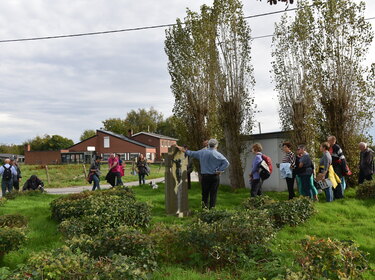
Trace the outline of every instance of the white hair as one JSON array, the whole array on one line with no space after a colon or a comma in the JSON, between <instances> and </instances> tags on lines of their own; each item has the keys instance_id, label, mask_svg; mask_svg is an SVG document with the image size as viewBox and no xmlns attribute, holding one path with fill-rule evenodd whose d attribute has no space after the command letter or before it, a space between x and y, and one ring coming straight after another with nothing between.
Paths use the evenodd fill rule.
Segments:
<instances>
[{"instance_id":1,"label":"white hair","mask_svg":"<svg viewBox=\"0 0 375 280\"><path fill-rule=\"evenodd\" d=\"M208 146L211 148L217 148L218 144L218 141L215 139L210 139L208 142Z\"/></svg>"},{"instance_id":2,"label":"white hair","mask_svg":"<svg viewBox=\"0 0 375 280\"><path fill-rule=\"evenodd\" d=\"M360 141L359 146L364 148L365 150L367 147L367 143L363 142L361 142Z\"/></svg>"}]
</instances>

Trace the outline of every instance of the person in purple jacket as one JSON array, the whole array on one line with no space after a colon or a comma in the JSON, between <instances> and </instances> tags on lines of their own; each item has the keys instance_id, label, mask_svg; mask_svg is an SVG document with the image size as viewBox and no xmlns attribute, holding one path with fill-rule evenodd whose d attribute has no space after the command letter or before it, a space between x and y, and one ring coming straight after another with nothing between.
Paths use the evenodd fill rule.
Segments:
<instances>
[{"instance_id":1,"label":"person in purple jacket","mask_svg":"<svg viewBox=\"0 0 375 280\"><path fill-rule=\"evenodd\" d=\"M261 187L263 182L260 177L259 172L260 164L262 161L262 148L261 144L257 143L254 143L252 147L252 153L255 154L255 155L252 162L252 169L249 175L250 179L251 187L250 193L251 197L259 196L262 195Z\"/></svg>"}]
</instances>

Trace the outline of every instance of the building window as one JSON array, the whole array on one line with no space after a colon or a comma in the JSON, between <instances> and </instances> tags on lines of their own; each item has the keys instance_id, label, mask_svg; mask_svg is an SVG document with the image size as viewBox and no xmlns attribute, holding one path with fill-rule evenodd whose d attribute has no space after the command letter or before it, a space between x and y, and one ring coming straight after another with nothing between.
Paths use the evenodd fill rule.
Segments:
<instances>
[{"instance_id":1,"label":"building window","mask_svg":"<svg viewBox=\"0 0 375 280\"><path fill-rule=\"evenodd\" d=\"M146 153L146 159L148 160L152 160L152 156L151 155L153 154L149 153Z\"/></svg>"},{"instance_id":2,"label":"building window","mask_svg":"<svg viewBox=\"0 0 375 280\"><path fill-rule=\"evenodd\" d=\"M108 136L104 136L104 148L110 148L110 137Z\"/></svg>"}]
</instances>

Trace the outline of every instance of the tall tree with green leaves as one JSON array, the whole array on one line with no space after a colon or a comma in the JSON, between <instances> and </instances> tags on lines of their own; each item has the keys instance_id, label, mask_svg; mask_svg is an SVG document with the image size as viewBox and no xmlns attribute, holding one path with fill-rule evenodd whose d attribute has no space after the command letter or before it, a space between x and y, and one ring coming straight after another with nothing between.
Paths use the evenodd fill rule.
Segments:
<instances>
[{"instance_id":1,"label":"tall tree with green leaves","mask_svg":"<svg viewBox=\"0 0 375 280\"><path fill-rule=\"evenodd\" d=\"M242 144L240 137L240 133L250 133L253 125L253 107L254 99L251 92L255 83L251 61L250 28L244 18L242 5L240 1L236 0L214 0L213 10L216 16L216 45L218 61L214 68L216 71L215 78L217 78L215 91L218 102L218 115L224 134L226 154L230 163L229 170L229 175L232 187L244 187L243 169L241 160Z\"/></svg>"},{"instance_id":2,"label":"tall tree with green leaves","mask_svg":"<svg viewBox=\"0 0 375 280\"><path fill-rule=\"evenodd\" d=\"M146 132L156 132L158 126L163 120L163 114L159 112L152 107L148 110L142 108L128 112L126 117L124 121L124 123L127 129L126 132L130 129L135 133L143 131Z\"/></svg>"},{"instance_id":3,"label":"tall tree with green leaves","mask_svg":"<svg viewBox=\"0 0 375 280\"><path fill-rule=\"evenodd\" d=\"M279 105L279 114L283 131L291 131L291 142L295 145L302 144L306 144L311 151L313 151L313 144L318 131L318 126L316 120L316 113L317 95L313 90L312 81L311 64L314 62L311 60L310 49L312 44L314 28L314 18L312 9L304 4L300 4L294 19L284 14L280 22L275 25L275 30L273 39L272 52L273 59L272 66L274 76L275 87L278 93Z\"/></svg>"},{"instance_id":4,"label":"tall tree with green leaves","mask_svg":"<svg viewBox=\"0 0 375 280\"><path fill-rule=\"evenodd\" d=\"M74 144L73 140L64 137L59 135L53 135L51 136L47 134L42 137L38 136L25 142L24 145L26 144L30 144L31 148L31 150L38 151L54 151L68 148Z\"/></svg>"},{"instance_id":5,"label":"tall tree with green leaves","mask_svg":"<svg viewBox=\"0 0 375 280\"><path fill-rule=\"evenodd\" d=\"M293 86L304 84L311 94L306 107L315 111L313 115L315 120L307 119L305 125L312 137L311 141L324 141L328 135L335 135L346 155L352 169L356 170L358 161L357 150L358 137L366 132L371 125L374 115L374 85L370 77L366 81L366 76L371 77L371 73L368 68L364 67L364 62L370 45L373 39L373 34L370 23L364 20L364 12L365 6L363 2L357 4L351 0L314 0L312 6L300 5L295 18L289 22L284 17L282 22L276 26L273 67L275 72L276 88L279 92L280 108L280 118L286 124L292 124L288 115L299 118L292 109L291 103L285 102L294 98ZM306 130L294 125L288 127L295 129L296 134L305 134ZM306 96L303 92L304 87L300 86L299 95L301 99ZM304 35L295 39L302 30ZM302 78L296 81L296 77Z\"/></svg>"},{"instance_id":6,"label":"tall tree with green leaves","mask_svg":"<svg viewBox=\"0 0 375 280\"><path fill-rule=\"evenodd\" d=\"M91 137L96 135L96 131L91 129L88 129L84 131L80 137L80 141L83 141Z\"/></svg>"},{"instance_id":7,"label":"tall tree with green leaves","mask_svg":"<svg viewBox=\"0 0 375 280\"><path fill-rule=\"evenodd\" d=\"M177 24L166 31L165 50L168 57L168 69L172 80L171 89L175 99L173 111L175 117L179 120L183 133L182 138L187 140L187 145L193 149L198 149L202 148L202 142L207 139L212 137L216 137L220 134L220 130L217 125L217 104L215 96L215 79L211 76L215 73L211 70L213 64L216 60L215 39L215 24L213 17L212 10L208 7L203 5L199 14L188 10L183 24L178 18Z\"/></svg>"}]
</instances>

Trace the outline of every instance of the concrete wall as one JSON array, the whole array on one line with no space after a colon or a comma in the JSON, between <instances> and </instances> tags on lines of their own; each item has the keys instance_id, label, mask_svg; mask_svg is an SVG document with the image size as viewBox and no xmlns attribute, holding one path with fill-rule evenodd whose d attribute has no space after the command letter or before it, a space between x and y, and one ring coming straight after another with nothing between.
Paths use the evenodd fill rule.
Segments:
<instances>
[{"instance_id":1,"label":"concrete wall","mask_svg":"<svg viewBox=\"0 0 375 280\"><path fill-rule=\"evenodd\" d=\"M269 133L263 135L261 134L257 135L247 136L245 140L245 149L242 155L242 161L244 169L244 177L245 183L247 188L250 188L249 174L251 171L252 165L252 161L254 157L254 153L251 153L251 148L254 143L260 143L263 148L263 153L272 158L273 166L273 171L271 175L268 179L263 182L262 190L267 191L283 191L287 190L287 186L285 180L280 178L280 174L279 170L276 166L276 163L280 163L282 159L284 154L282 150L281 151L282 145L286 138L284 133ZM229 176L229 169L223 175L222 173L220 180L221 184L230 185Z\"/></svg>"}]
</instances>

